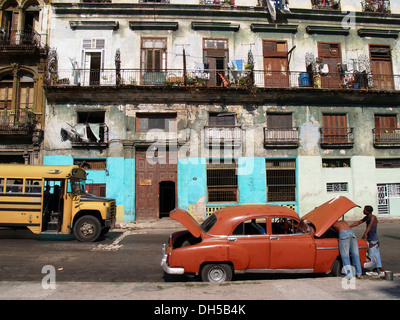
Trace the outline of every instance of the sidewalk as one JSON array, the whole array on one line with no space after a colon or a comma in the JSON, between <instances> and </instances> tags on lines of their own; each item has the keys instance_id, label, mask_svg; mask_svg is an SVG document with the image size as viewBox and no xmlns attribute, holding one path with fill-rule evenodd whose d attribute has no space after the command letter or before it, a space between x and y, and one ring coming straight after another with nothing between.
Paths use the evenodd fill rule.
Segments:
<instances>
[{"instance_id":1,"label":"sidewalk","mask_svg":"<svg viewBox=\"0 0 400 320\"><path fill-rule=\"evenodd\" d=\"M0 282L0 300L71 300L192 300L319 300L400 300L400 278L396 277L393 282L380 279L354 279L350 282L343 278L322 277L318 278L284 279L274 280L235 281L221 284L194 282L184 283L180 282L174 283L114 283L106 282L102 283L78 282L62 282L56 283L56 289L43 289L41 283L33 282Z\"/></svg>"}]
</instances>

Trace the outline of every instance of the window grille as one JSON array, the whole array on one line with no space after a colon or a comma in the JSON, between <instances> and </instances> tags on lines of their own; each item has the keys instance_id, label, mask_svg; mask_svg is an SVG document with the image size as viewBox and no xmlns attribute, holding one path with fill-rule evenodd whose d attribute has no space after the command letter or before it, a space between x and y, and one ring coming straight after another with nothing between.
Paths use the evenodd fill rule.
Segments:
<instances>
[{"instance_id":1,"label":"window grille","mask_svg":"<svg viewBox=\"0 0 400 320\"><path fill-rule=\"evenodd\" d=\"M267 202L296 201L296 167L295 160L267 160L266 163L267 191Z\"/></svg>"},{"instance_id":2,"label":"window grille","mask_svg":"<svg viewBox=\"0 0 400 320\"><path fill-rule=\"evenodd\" d=\"M221 163L217 164L213 163L207 165L207 182L208 198L208 202L238 202L238 189L237 168L237 164L231 160L227 161L221 160Z\"/></svg>"}]
</instances>

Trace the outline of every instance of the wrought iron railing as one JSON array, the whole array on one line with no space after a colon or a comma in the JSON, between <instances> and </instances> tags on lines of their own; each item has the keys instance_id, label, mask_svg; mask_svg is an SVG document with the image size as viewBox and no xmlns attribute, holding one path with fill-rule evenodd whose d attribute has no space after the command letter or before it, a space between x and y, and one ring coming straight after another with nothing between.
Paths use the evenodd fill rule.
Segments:
<instances>
[{"instance_id":1,"label":"wrought iron railing","mask_svg":"<svg viewBox=\"0 0 400 320\"><path fill-rule=\"evenodd\" d=\"M375 146L387 146L400 145L400 128L374 128L373 131L373 141Z\"/></svg>"},{"instance_id":2,"label":"wrought iron railing","mask_svg":"<svg viewBox=\"0 0 400 320\"><path fill-rule=\"evenodd\" d=\"M313 9L326 10L340 10L340 0L311 0Z\"/></svg>"},{"instance_id":3,"label":"wrought iron railing","mask_svg":"<svg viewBox=\"0 0 400 320\"><path fill-rule=\"evenodd\" d=\"M332 147L337 146L343 147L347 146L351 147L354 143L353 128L347 127L324 127L320 129L321 133L321 146L330 146Z\"/></svg>"},{"instance_id":4,"label":"wrought iron railing","mask_svg":"<svg viewBox=\"0 0 400 320\"><path fill-rule=\"evenodd\" d=\"M216 127L206 126L204 129L204 140L206 146L218 146L223 145L236 146L240 146L242 141L242 131L240 126L224 127Z\"/></svg>"},{"instance_id":5,"label":"wrought iron railing","mask_svg":"<svg viewBox=\"0 0 400 320\"><path fill-rule=\"evenodd\" d=\"M362 8L364 12L374 12L387 14L391 13L390 2L390 0L362 0L361 5L362 3Z\"/></svg>"},{"instance_id":6,"label":"wrought iron railing","mask_svg":"<svg viewBox=\"0 0 400 320\"><path fill-rule=\"evenodd\" d=\"M224 4L233 5L235 4L235 0L199 0L199 4L202 5L220 5Z\"/></svg>"},{"instance_id":7,"label":"wrought iron railing","mask_svg":"<svg viewBox=\"0 0 400 320\"><path fill-rule=\"evenodd\" d=\"M299 142L299 131L297 127L289 128L272 128L264 127L264 146L297 146Z\"/></svg>"},{"instance_id":8,"label":"wrought iron railing","mask_svg":"<svg viewBox=\"0 0 400 320\"><path fill-rule=\"evenodd\" d=\"M215 70L207 69L203 70L189 69L185 72L181 69L170 69L158 71L134 69L103 69L99 70L81 69L67 70L63 69L48 75L47 85L54 86L120 86L129 85L152 86L184 86L231 87L245 87L254 86L262 88L304 88L327 89L360 89L394 91L400 90L400 75L386 74L379 74L360 72L342 74L340 73L310 74L300 71L288 71L238 70Z\"/></svg>"},{"instance_id":9,"label":"wrought iron railing","mask_svg":"<svg viewBox=\"0 0 400 320\"><path fill-rule=\"evenodd\" d=\"M36 31L32 30L21 31L19 30L6 30L2 29L0 32L0 47L8 46L17 47L41 47L41 36Z\"/></svg>"}]
</instances>

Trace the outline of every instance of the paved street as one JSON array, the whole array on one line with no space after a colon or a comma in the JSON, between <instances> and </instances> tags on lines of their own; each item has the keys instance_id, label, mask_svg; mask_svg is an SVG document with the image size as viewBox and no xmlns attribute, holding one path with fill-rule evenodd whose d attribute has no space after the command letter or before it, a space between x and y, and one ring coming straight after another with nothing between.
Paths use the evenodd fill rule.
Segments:
<instances>
[{"instance_id":1,"label":"paved street","mask_svg":"<svg viewBox=\"0 0 400 320\"><path fill-rule=\"evenodd\" d=\"M56 299L64 295L64 298L74 298L68 294L69 287L73 291L82 285L82 298L97 299L93 293L106 288L107 292L102 298L116 298L120 293L112 293L113 290L127 290L132 293L119 298L134 299L176 299L168 293L174 291L183 298L191 298L187 291L196 292L196 299L206 299L210 298L229 299L251 286L251 290L246 297L250 299L257 299L267 294L266 298L272 298L272 292L276 292L276 297L285 299L300 298L313 298L340 299L344 297L339 291L341 284L341 278L334 279L320 275L279 276L275 275L243 275L235 279L237 285L231 285L226 287L200 283L197 278L176 278L177 282L164 282L163 273L159 265L161 256L161 247L167 240L170 233L177 230L175 225L169 222L168 226L162 223L155 228L135 229L118 229L108 233L103 239L94 243L80 243L71 236L57 236L34 235L28 231L0 230L0 293L0 298L43 298ZM382 257L385 269L400 274L400 222L379 223ZM374 288L380 292L375 298L400 299L400 278L395 276L395 282L368 278L357 281L357 288L367 291ZM48 264L56 269L57 290L37 290L45 274L41 269ZM327 286L334 291L318 297L317 293ZM350 299L361 297L363 291L348 293ZM298 288L284 294L282 289L290 285ZM363 233L365 226L361 225L355 229L359 236ZM300 294L302 290L309 290L308 296L304 297ZM268 295L264 290L265 286L271 287ZM223 293L229 288L229 298ZM34 296L26 297L29 292ZM300 290L299 285L305 287Z\"/></svg>"}]
</instances>

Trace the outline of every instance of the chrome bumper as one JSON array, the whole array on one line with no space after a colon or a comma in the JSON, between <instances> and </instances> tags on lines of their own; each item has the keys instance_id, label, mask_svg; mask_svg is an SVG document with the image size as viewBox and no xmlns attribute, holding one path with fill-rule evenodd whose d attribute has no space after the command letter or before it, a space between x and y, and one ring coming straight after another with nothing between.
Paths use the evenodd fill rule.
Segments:
<instances>
[{"instance_id":1,"label":"chrome bumper","mask_svg":"<svg viewBox=\"0 0 400 320\"><path fill-rule=\"evenodd\" d=\"M161 266L165 273L166 272L168 274L177 275L181 275L185 273L185 272L184 268L180 268L178 267L172 268L168 266L166 262L167 258L167 254L165 253L166 245L164 245L162 251L163 256L162 257L161 262Z\"/></svg>"}]
</instances>

